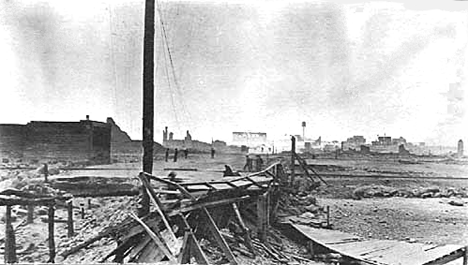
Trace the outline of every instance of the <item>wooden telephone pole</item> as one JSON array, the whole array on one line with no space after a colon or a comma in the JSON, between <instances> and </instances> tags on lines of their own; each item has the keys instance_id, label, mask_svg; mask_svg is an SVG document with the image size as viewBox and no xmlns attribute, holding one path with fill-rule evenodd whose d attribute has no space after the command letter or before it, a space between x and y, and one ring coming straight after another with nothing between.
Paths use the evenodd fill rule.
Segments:
<instances>
[{"instance_id":1,"label":"wooden telephone pole","mask_svg":"<svg viewBox=\"0 0 468 265\"><path fill-rule=\"evenodd\" d=\"M155 14L155 0L145 0L145 7L144 32L143 57L143 142L142 140L143 148L143 171L152 175L153 163L153 153L154 131L154 56ZM141 209L138 215L142 216L149 213L149 196L142 188Z\"/></svg>"}]
</instances>

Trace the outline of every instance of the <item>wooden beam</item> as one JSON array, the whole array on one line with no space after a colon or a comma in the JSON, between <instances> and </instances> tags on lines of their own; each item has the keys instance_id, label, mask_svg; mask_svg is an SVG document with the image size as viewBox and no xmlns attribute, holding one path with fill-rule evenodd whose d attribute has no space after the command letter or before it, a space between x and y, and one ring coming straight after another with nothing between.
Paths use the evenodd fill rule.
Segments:
<instances>
[{"instance_id":1,"label":"wooden beam","mask_svg":"<svg viewBox=\"0 0 468 265\"><path fill-rule=\"evenodd\" d=\"M202 203L198 203L190 205L186 207L182 207L178 209L168 212L168 216L173 216L177 215L181 213L195 210L207 207L214 207L226 204L228 204L248 199L251 197L247 195L247 196L238 197L234 198L226 199L215 201Z\"/></svg>"},{"instance_id":2,"label":"wooden beam","mask_svg":"<svg viewBox=\"0 0 468 265\"><path fill-rule=\"evenodd\" d=\"M68 237L73 237L74 235L74 229L73 212L73 202L70 200L67 204L67 211L68 215L67 224L67 232Z\"/></svg>"},{"instance_id":3,"label":"wooden beam","mask_svg":"<svg viewBox=\"0 0 468 265\"><path fill-rule=\"evenodd\" d=\"M55 261L56 250L55 247L54 228L54 222L55 210L53 205L50 205L48 211L48 234L49 254L49 261L47 262L54 263Z\"/></svg>"},{"instance_id":4,"label":"wooden beam","mask_svg":"<svg viewBox=\"0 0 468 265\"><path fill-rule=\"evenodd\" d=\"M178 261L177 260L165 242L153 231L139 218L134 214L130 212L130 216L138 222L145 229L148 234L153 240L158 247L160 249L161 249L171 262L175 263Z\"/></svg>"},{"instance_id":5,"label":"wooden beam","mask_svg":"<svg viewBox=\"0 0 468 265\"><path fill-rule=\"evenodd\" d=\"M259 184L255 181L249 177L245 177L245 179L249 181L254 185L258 187L263 189L264 188L263 186Z\"/></svg>"},{"instance_id":6,"label":"wooden beam","mask_svg":"<svg viewBox=\"0 0 468 265\"><path fill-rule=\"evenodd\" d=\"M219 246L220 246L230 263L234 265L238 264L237 260L236 260L234 255L230 249L227 243L220 233L220 232L215 222L210 214L206 208L202 208L202 211L205 215L207 217L208 223L206 224L212 233Z\"/></svg>"},{"instance_id":7,"label":"wooden beam","mask_svg":"<svg viewBox=\"0 0 468 265\"><path fill-rule=\"evenodd\" d=\"M185 264L190 263L190 256L191 258L190 251L191 245L189 239L190 239L190 235L188 231L186 231L184 235L183 242L180 254L179 253L178 262L180 264Z\"/></svg>"},{"instance_id":8,"label":"wooden beam","mask_svg":"<svg viewBox=\"0 0 468 265\"><path fill-rule=\"evenodd\" d=\"M464 251L463 261L463 265L468 265L468 246L465 246Z\"/></svg>"},{"instance_id":9,"label":"wooden beam","mask_svg":"<svg viewBox=\"0 0 468 265\"><path fill-rule=\"evenodd\" d=\"M466 247L463 250L457 251L449 255L447 255L433 261L431 261L424 264L426 265L442 265L465 256Z\"/></svg>"},{"instance_id":10,"label":"wooden beam","mask_svg":"<svg viewBox=\"0 0 468 265\"><path fill-rule=\"evenodd\" d=\"M144 172L141 172L145 175L150 179L167 184L176 187L182 194L188 198L195 200L196 198L183 187L179 184L171 181L160 178Z\"/></svg>"},{"instance_id":11,"label":"wooden beam","mask_svg":"<svg viewBox=\"0 0 468 265\"><path fill-rule=\"evenodd\" d=\"M214 189L215 187L211 185L222 184L227 185L236 188L240 187L234 184L230 181L212 181L210 182L199 182L185 183L181 183L180 185L187 188L191 186L197 186L204 185L209 187L212 186Z\"/></svg>"},{"instance_id":12,"label":"wooden beam","mask_svg":"<svg viewBox=\"0 0 468 265\"><path fill-rule=\"evenodd\" d=\"M51 205L55 204L55 198L44 198L36 199L16 198L12 198L8 196L4 196L0 195L0 206L5 206L24 205L24 206L31 205Z\"/></svg>"},{"instance_id":13,"label":"wooden beam","mask_svg":"<svg viewBox=\"0 0 468 265\"><path fill-rule=\"evenodd\" d=\"M178 215L180 216L185 226L186 231L184 236L184 240L185 240L185 236L187 236L187 244L186 242L188 249L188 262L190 262L190 255L193 251L193 256L194 256L198 264L209 264L209 262L206 256L198 242L193 231L190 226L187 220L183 214ZM182 257L182 260L187 259L184 257ZM182 253L181 253L182 256L186 254Z\"/></svg>"},{"instance_id":14,"label":"wooden beam","mask_svg":"<svg viewBox=\"0 0 468 265\"><path fill-rule=\"evenodd\" d=\"M12 225L11 214L11 206L7 206L6 208L5 221L6 221L5 228L5 250L4 257L5 263L17 263L15 232Z\"/></svg>"},{"instance_id":15,"label":"wooden beam","mask_svg":"<svg viewBox=\"0 0 468 265\"><path fill-rule=\"evenodd\" d=\"M28 205L27 208L27 224L35 223L34 222L34 205Z\"/></svg>"},{"instance_id":16,"label":"wooden beam","mask_svg":"<svg viewBox=\"0 0 468 265\"><path fill-rule=\"evenodd\" d=\"M261 242L266 242L267 238L267 224L266 224L268 216L267 211L267 196L263 195L259 195L257 198L257 235Z\"/></svg>"},{"instance_id":17,"label":"wooden beam","mask_svg":"<svg viewBox=\"0 0 468 265\"><path fill-rule=\"evenodd\" d=\"M245 243L246 243L246 245L249 249L254 255L256 254L252 242L250 235L250 231L249 230L245 224L243 220L240 212L238 208L236 203L232 203L232 207L235 214L235 216L242 230Z\"/></svg>"},{"instance_id":18,"label":"wooden beam","mask_svg":"<svg viewBox=\"0 0 468 265\"><path fill-rule=\"evenodd\" d=\"M308 166L305 160L297 154L295 154L298 161L301 166L304 170L304 171L309 178L313 180L312 176L309 174L308 169L310 169L314 174L320 180L325 184L328 185L326 181L312 168Z\"/></svg>"},{"instance_id":19,"label":"wooden beam","mask_svg":"<svg viewBox=\"0 0 468 265\"><path fill-rule=\"evenodd\" d=\"M146 191L147 192L150 199L153 203L157 211L161 217L164 224L174 241L177 240L168 221L168 217L164 211L164 206L157 197L156 193L150 185L148 179L147 181L147 177L140 173L138 177L141 181L143 185L143 187Z\"/></svg>"},{"instance_id":20,"label":"wooden beam","mask_svg":"<svg viewBox=\"0 0 468 265\"><path fill-rule=\"evenodd\" d=\"M203 183L210 188L214 190L217 190L213 185L208 182Z\"/></svg>"}]
</instances>

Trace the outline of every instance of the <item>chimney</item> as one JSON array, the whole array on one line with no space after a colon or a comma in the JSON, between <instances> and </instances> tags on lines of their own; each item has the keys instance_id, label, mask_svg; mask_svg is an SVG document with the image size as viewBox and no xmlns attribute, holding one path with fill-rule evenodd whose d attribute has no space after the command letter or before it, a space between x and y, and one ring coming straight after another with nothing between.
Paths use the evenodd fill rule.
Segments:
<instances>
[{"instance_id":1,"label":"chimney","mask_svg":"<svg viewBox=\"0 0 468 265\"><path fill-rule=\"evenodd\" d=\"M86 120L89 120L89 115L86 115Z\"/></svg>"}]
</instances>

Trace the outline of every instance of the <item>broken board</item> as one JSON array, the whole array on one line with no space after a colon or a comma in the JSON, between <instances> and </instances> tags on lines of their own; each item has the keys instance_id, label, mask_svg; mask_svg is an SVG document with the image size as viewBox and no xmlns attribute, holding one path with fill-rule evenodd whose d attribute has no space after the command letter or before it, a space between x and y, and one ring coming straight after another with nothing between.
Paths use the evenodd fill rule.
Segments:
<instances>
[{"instance_id":1,"label":"broken board","mask_svg":"<svg viewBox=\"0 0 468 265\"><path fill-rule=\"evenodd\" d=\"M315 243L320 245L332 251L356 260L362 261L368 264L389 265L404 265L408 264L417 265L444 264L461 257L465 257L466 247L458 245L447 245L441 246L418 243L411 243L399 241L387 240L368 240L346 233L334 230L313 228L308 226L296 224L290 224L293 228Z\"/></svg>"}]
</instances>

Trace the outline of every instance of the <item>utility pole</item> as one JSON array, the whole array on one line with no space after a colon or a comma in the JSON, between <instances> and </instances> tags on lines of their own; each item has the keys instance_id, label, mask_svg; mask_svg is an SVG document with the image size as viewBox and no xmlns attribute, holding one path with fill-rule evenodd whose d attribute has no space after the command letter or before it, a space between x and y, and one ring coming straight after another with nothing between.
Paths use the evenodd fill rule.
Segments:
<instances>
[{"instance_id":1,"label":"utility pole","mask_svg":"<svg viewBox=\"0 0 468 265\"><path fill-rule=\"evenodd\" d=\"M155 14L155 0L146 0L145 3L144 34L143 53L143 139L142 143L143 145L143 171L152 175L153 163L154 121L154 56ZM139 215L143 216L149 213L149 197L144 188L142 189L141 206Z\"/></svg>"},{"instance_id":2,"label":"utility pole","mask_svg":"<svg viewBox=\"0 0 468 265\"><path fill-rule=\"evenodd\" d=\"M296 144L296 140L294 136L291 136L291 170L290 168L291 174L290 181L290 185L293 186L295 181L295 164Z\"/></svg>"},{"instance_id":3,"label":"utility pole","mask_svg":"<svg viewBox=\"0 0 468 265\"><path fill-rule=\"evenodd\" d=\"M303 134L303 140L305 143L305 132L306 122L304 121L302 122Z\"/></svg>"}]
</instances>

